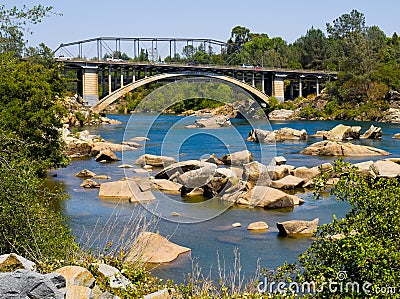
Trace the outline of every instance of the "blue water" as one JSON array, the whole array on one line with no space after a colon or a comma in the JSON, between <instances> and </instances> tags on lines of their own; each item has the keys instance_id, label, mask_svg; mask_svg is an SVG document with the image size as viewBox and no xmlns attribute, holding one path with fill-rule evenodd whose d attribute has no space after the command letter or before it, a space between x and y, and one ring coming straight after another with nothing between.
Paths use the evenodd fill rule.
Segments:
<instances>
[{"instance_id":1,"label":"blue water","mask_svg":"<svg viewBox=\"0 0 400 299\"><path fill-rule=\"evenodd\" d=\"M242 120L232 120L234 127L215 129L188 129L184 126L193 122L193 117L186 118L168 115L160 116L153 124L154 116L144 115L137 115L129 121L130 115L115 115L111 117L123 121L122 125L112 125L88 128L92 134L99 134L105 139L117 143L135 136L147 136L151 139L139 150L117 153L123 161L110 164L96 163L93 158L73 160L67 168L54 170L51 174L57 174L56 181L63 184L71 199L62 204L62 212L68 217L70 226L77 238L83 243L87 243L87 234L92 235L88 247L97 247L96 235L100 235L100 240L113 239L126 228L133 225L130 221L145 210L138 204L121 203L99 200L97 190L85 190L79 187L82 179L75 177L75 173L85 168L92 170L97 174L106 174L112 177L113 181L123 177L135 175L131 169L126 170L116 167L123 163L132 164L143 152L171 156L178 160L200 159L203 155L214 153L219 157L231 152L247 149L252 152L256 160L264 162L277 155L285 156L288 164L296 166L314 166L327 162L333 162L335 158L307 156L299 154L302 149L320 139L310 138L306 141L287 141L273 145L252 143L245 140L251 128L247 122ZM302 206L283 210L246 209L234 206L226 210L218 206L202 207L191 204L190 208L195 214L185 219L187 223L179 223L161 218L156 218L157 222L152 228L176 243L193 249L191 254L182 256L172 263L151 269L154 274L164 278L172 278L179 282L191 271L193 260L201 266L206 276L212 268L215 274L217 263L217 255L224 259L227 271L233 266L233 250L238 247L244 274L253 275L259 258L261 267L272 268L281 265L286 261L295 263L298 255L306 250L312 240L308 238L282 238L277 235L276 222L294 219L310 220L318 217L321 224L331 222L333 215L342 218L350 208L348 203L337 201L329 196L316 201L310 193L297 194L306 201ZM309 134L313 134L318 130L329 130L339 123L361 126L364 132L372 123L366 122L313 121L280 121L267 124L261 122L253 124L265 129L287 127L306 130ZM400 132L400 124L374 124L383 127L384 134L382 140L358 140L353 142L377 147L392 153L393 158L400 156L399 140L392 139L393 134ZM175 208L185 209L189 205L179 196L170 196L171 202L166 201L161 193L155 192L159 206L152 203L149 209L165 216L170 215L169 202ZM247 231L247 224L257 221L266 221L270 227L266 233L252 233ZM381 157L346 158L351 162L382 159ZM221 215L208 219L207 214L211 211ZM233 222L241 222L242 227L237 228L230 227ZM154 217L147 211L147 219ZM148 175L155 175L155 171Z\"/></svg>"}]
</instances>

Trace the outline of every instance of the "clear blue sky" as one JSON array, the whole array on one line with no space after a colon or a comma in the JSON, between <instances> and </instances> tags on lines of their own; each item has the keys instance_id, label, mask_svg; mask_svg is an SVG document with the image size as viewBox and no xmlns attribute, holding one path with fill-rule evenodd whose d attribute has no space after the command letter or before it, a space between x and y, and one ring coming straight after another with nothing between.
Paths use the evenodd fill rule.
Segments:
<instances>
[{"instance_id":1,"label":"clear blue sky","mask_svg":"<svg viewBox=\"0 0 400 299\"><path fill-rule=\"evenodd\" d=\"M225 41L229 38L231 30L235 25L241 25L249 28L251 32L266 33L271 37L280 36L288 42L292 42L305 33L312 26L325 30L325 24L332 21L344 13L349 13L352 9L356 9L365 14L368 26L377 25L390 37L396 30L400 34L400 20L398 16L400 9L400 1L392 0L337 0L333 1L319 0L298 1L290 0L271 1L261 0L252 1L220 0L207 0L195 1L169 0L165 1L153 0L142 1L134 0L106 1L92 1L88 0L30 1L13 0L5 1L7 6L14 5L21 6L25 3L29 6L36 4L41 4L54 6L55 10L64 15L47 17L41 24L30 27L34 34L26 36L30 45L35 46L41 42L54 49L61 43L102 36L147 37L171 37L212 38Z\"/></svg>"}]
</instances>

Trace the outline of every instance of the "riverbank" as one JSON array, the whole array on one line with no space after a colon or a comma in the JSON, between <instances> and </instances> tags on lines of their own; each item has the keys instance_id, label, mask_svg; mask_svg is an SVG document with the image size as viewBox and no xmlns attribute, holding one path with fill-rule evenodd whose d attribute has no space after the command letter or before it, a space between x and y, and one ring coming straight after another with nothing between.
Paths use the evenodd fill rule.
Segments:
<instances>
[{"instance_id":1,"label":"riverbank","mask_svg":"<svg viewBox=\"0 0 400 299\"><path fill-rule=\"evenodd\" d=\"M281 265L284 261L293 262L297 260L297 255L305 251L311 243L312 239L283 239L277 236L276 222L294 219L314 219L317 214L320 219L320 224L331 222L333 213L339 218L344 216L350 207L346 204L329 197L320 201L313 199L311 192L298 195L307 202L292 210L278 210L274 211L261 209L247 210L233 207L214 219L196 224L178 224L160 219L157 229L163 236L167 236L175 243L192 248L191 256L205 269L215 268L217 261L217 251L228 260L232 259L234 247L238 247L241 254L243 271L249 275L254 273L258 258L261 258L261 266L267 268L275 268ZM86 230L101 232L100 226L106 225L108 219L113 219L117 213L121 222L118 227L123 227L127 220L141 209L141 205L135 204L110 202L99 199L97 190L87 190L78 186L83 182L74 175L85 167L97 173L110 176L113 181L136 174L130 169L123 169L116 167L121 164L132 164L142 153L137 150L127 152L115 154L123 160L112 164L99 163L90 158L75 160L65 169L56 170L51 174L57 174L56 181L63 184L71 198L63 207L64 213L68 216L75 235L80 239ZM180 160L200 159L203 155L210 154L210 147L219 158L228 153L227 148L215 138L209 137L201 133L226 135L231 129L193 129L198 133L195 138L190 138L183 143L177 154L173 147L165 147L163 154L173 156L178 155ZM119 143L132 137L144 135L142 129L150 119L143 115L137 115L129 122L130 115L112 115L123 124L90 128L92 134L100 135L105 139L114 143ZM273 154L285 156L288 164L298 167L303 166L312 167L328 162L333 163L334 157L306 156L299 154L303 149L320 139L312 137L301 141L285 141L277 144ZM148 134L150 140L146 144L146 151L151 154L160 154L162 144L165 139L165 133L174 124L179 124L174 135L177 139L184 132L193 132L185 126L194 122L194 117L187 118L170 115L162 115L152 126ZM355 140L354 143L374 146L390 152L395 156L400 154L396 140L391 137L400 130L400 124L382 124L383 137L379 140ZM191 259L184 258L170 264L157 267L152 270L153 274L166 279L171 278L181 282L192 269ZM310 134L315 133L317 129L328 130L340 123L336 121L271 121L272 130L287 127L307 130ZM265 234L247 233L247 225L258 220L265 220L270 228ZM255 160L259 160L261 151L269 152L273 149L267 144L261 144L261 149L259 144L245 141L246 146L253 154ZM246 140L250 129L244 120L232 119L232 124L242 138ZM354 157L344 159L355 164L367 160L383 159L379 157L364 158ZM361 125L363 133L372 124L368 122L344 122L350 126ZM230 150L240 150L229 133L227 144L230 144ZM223 230L217 228L227 227L236 222L241 222L242 228ZM175 196L176 201L181 201L180 196ZM97 221L100 227L94 228Z\"/></svg>"}]
</instances>

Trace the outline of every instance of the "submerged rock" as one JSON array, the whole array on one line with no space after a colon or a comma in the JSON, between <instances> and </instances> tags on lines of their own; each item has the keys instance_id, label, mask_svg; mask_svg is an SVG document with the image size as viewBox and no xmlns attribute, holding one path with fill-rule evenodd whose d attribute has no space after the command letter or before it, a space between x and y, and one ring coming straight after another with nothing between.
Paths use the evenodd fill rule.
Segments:
<instances>
[{"instance_id":1,"label":"submerged rock","mask_svg":"<svg viewBox=\"0 0 400 299\"><path fill-rule=\"evenodd\" d=\"M87 169L84 169L80 171L76 174L75 175L76 177L89 178L96 176L97 175L93 172Z\"/></svg>"},{"instance_id":2,"label":"submerged rock","mask_svg":"<svg viewBox=\"0 0 400 299\"><path fill-rule=\"evenodd\" d=\"M154 195L149 191L142 191L138 183L131 179L127 179L127 180L111 182L102 183L100 186L99 197L105 199L114 199L125 200L131 202L139 202L153 200L155 199Z\"/></svg>"},{"instance_id":3,"label":"submerged rock","mask_svg":"<svg viewBox=\"0 0 400 299\"><path fill-rule=\"evenodd\" d=\"M191 249L186 247L181 246L171 242L164 237L158 234L150 232L142 232L136 239L127 254L125 261L130 262L141 262L159 264L172 262L174 260L181 254L192 251Z\"/></svg>"},{"instance_id":4,"label":"submerged rock","mask_svg":"<svg viewBox=\"0 0 400 299\"><path fill-rule=\"evenodd\" d=\"M80 187L87 188L100 188L100 184L97 182L91 179L87 179L85 180L81 183Z\"/></svg>"},{"instance_id":5,"label":"submerged rock","mask_svg":"<svg viewBox=\"0 0 400 299\"><path fill-rule=\"evenodd\" d=\"M382 128L380 127L376 127L372 125L371 126L364 134L360 136L360 139L377 139L382 137Z\"/></svg>"},{"instance_id":6,"label":"submerged rock","mask_svg":"<svg viewBox=\"0 0 400 299\"><path fill-rule=\"evenodd\" d=\"M270 131L258 129L252 129L249 134L247 139L248 141L264 143L276 142L288 140L305 140L309 137L307 133L304 129L300 130L285 127L278 130Z\"/></svg>"}]
</instances>

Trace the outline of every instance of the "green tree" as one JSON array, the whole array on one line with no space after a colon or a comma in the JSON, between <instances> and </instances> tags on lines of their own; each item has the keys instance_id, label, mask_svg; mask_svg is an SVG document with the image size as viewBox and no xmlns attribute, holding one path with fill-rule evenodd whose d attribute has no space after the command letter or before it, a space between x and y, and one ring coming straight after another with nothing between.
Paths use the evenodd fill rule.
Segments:
<instances>
[{"instance_id":1,"label":"green tree","mask_svg":"<svg viewBox=\"0 0 400 299\"><path fill-rule=\"evenodd\" d=\"M13 132L19 140L23 141L29 145L29 152L28 156L33 162L37 164L39 170L43 171L48 168L66 165L67 161L65 157L62 153L63 146L60 141L60 134L59 130L62 126L60 120L64 110L58 99L62 99L65 91L65 85L57 65L50 67L51 63L41 64L34 61L40 59L33 57L32 60L24 61L20 61L13 57L12 53L0 54L0 130L7 132Z\"/></svg>"},{"instance_id":2,"label":"green tree","mask_svg":"<svg viewBox=\"0 0 400 299\"><path fill-rule=\"evenodd\" d=\"M301 55L301 63L304 68L319 69L323 69L327 56L327 39L323 32L319 29L312 28L313 27L307 31L306 35L298 39L298 40L294 43L298 45L302 52Z\"/></svg>"},{"instance_id":3,"label":"green tree","mask_svg":"<svg viewBox=\"0 0 400 299\"><path fill-rule=\"evenodd\" d=\"M41 22L43 18L53 12L53 6L46 7L40 4L29 8L25 5L21 8L14 6L12 8L8 8L4 5L0 5L0 53L8 52L12 52L16 55L21 56L25 46L24 36L26 32L30 32L27 26L30 24L36 24Z\"/></svg>"}]
</instances>

